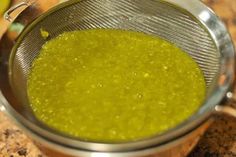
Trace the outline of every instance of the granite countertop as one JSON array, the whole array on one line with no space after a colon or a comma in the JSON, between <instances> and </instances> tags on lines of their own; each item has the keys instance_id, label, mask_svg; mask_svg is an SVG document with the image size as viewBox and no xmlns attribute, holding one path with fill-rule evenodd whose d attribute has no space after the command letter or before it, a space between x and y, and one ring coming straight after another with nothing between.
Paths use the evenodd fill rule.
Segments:
<instances>
[{"instance_id":1,"label":"granite countertop","mask_svg":"<svg viewBox=\"0 0 236 157\"><path fill-rule=\"evenodd\" d=\"M199 143L189 156L190 157L236 157L236 119L226 116L220 116L215 118L216 120L210 127L202 138ZM4 114L0 112L0 157L47 157L41 153L28 137L7 118ZM202 0L210 7L217 12L217 13L227 25L230 31L236 45L236 0ZM0 25L2 19L0 17Z\"/></svg>"}]
</instances>

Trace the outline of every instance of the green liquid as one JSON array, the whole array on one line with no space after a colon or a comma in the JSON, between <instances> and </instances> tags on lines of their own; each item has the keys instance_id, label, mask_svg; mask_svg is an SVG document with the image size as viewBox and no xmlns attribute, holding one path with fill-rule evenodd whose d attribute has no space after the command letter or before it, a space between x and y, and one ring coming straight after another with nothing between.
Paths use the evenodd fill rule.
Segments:
<instances>
[{"instance_id":1,"label":"green liquid","mask_svg":"<svg viewBox=\"0 0 236 157\"><path fill-rule=\"evenodd\" d=\"M48 42L42 48L40 54L33 64L32 69L28 81L28 94L32 108L37 118L49 126L67 134L78 137L84 140L88 140L108 142L121 142L140 139L159 134L179 124L191 116L199 107L203 101L205 96L206 87L203 75L198 66L190 56L174 45L162 39L141 33L128 31L103 29L95 29L91 30L70 32L64 33Z\"/></svg>"}]
</instances>

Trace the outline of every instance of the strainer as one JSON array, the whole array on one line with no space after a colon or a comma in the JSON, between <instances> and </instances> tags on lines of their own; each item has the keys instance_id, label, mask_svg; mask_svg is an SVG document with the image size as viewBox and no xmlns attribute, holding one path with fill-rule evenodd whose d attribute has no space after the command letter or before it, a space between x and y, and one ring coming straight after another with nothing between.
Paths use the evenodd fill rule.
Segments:
<instances>
[{"instance_id":1,"label":"strainer","mask_svg":"<svg viewBox=\"0 0 236 157\"><path fill-rule=\"evenodd\" d=\"M210 117L216 108L221 109L218 105L226 95L232 96L229 90L233 80L234 70L234 50L232 42L226 28L210 9L200 2L196 0L71 0L60 4L33 20L19 35L14 46L8 54L1 52L4 59L10 57L7 71L6 66L2 63L0 81L2 94L0 99L9 114L27 131L41 143L46 143L58 151L62 151L66 154L81 156L89 156L93 157L100 152L104 157L109 156L143 156L157 154L164 151L163 145L171 141L175 141L198 127ZM64 135L44 126L44 125L37 121L28 105L27 92L27 78L33 61L39 55L39 51L44 43L64 32L78 30L93 29L95 28L111 28L136 31L160 37L173 43L183 49L196 61L203 72L207 86L207 93L206 100L195 114L183 123L161 135L146 139L134 142L120 143L98 143L82 141L78 139ZM24 2L5 13L5 18L11 20L11 13L23 6L27 8L23 13L33 8L39 7L36 1L29 5L29 2ZM24 21L21 14L14 22L22 25L22 20L25 24L29 21ZM42 29L49 33L49 37L46 39L42 37L41 32Z\"/></svg>"}]
</instances>

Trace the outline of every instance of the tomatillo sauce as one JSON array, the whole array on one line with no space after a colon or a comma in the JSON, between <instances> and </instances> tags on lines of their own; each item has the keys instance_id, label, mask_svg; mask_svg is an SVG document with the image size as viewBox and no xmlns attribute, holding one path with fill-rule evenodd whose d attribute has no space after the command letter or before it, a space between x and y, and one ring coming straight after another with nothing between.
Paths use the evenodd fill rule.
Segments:
<instances>
[{"instance_id":1,"label":"tomatillo sauce","mask_svg":"<svg viewBox=\"0 0 236 157\"><path fill-rule=\"evenodd\" d=\"M31 72L28 79L28 95L31 106L37 118L49 126L62 132L82 139L103 142L118 142L131 141L146 138L163 132L174 127L190 117L193 113L197 111L205 98L206 86L202 71L191 57L177 46L157 37L141 33L129 31L106 29L95 29L91 30L68 32L64 33L44 44L37 59L33 62Z\"/></svg>"}]
</instances>

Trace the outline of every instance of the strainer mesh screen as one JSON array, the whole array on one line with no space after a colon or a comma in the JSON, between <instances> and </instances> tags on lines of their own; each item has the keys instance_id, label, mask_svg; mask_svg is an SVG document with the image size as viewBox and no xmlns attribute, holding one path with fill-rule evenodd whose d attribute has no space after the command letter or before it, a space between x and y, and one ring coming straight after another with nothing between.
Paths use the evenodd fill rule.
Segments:
<instances>
[{"instance_id":1,"label":"strainer mesh screen","mask_svg":"<svg viewBox=\"0 0 236 157\"><path fill-rule=\"evenodd\" d=\"M198 64L204 73L205 79L208 86L216 75L219 68L219 59L220 55L218 52L212 39L200 23L185 11L162 1L156 0L85 0L81 0L61 8L49 14L37 23L30 26L32 28L25 36L18 46L14 60L11 68L13 74L11 79L15 92L18 93L23 103L27 103L26 83L32 62L39 53L39 51L46 40L41 37L40 30L41 28L49 32L51 39L66 31L100 28L112 28L138 31L161 37L175 44L180 47L192 56L192 57Z\"/></svg>"}]
</instances>

